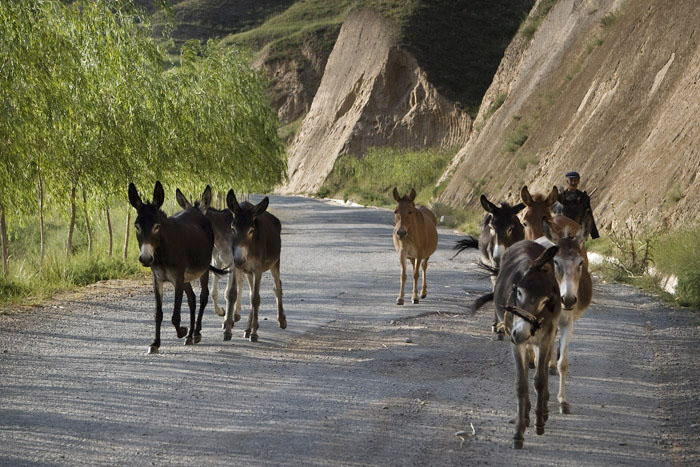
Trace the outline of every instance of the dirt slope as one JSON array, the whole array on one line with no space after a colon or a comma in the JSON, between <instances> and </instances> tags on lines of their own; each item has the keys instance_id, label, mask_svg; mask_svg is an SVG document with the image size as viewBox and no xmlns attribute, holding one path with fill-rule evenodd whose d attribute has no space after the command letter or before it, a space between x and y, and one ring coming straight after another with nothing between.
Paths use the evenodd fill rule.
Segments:
<instances>
[{"instance_id":1,"label":"dirt slope","mask_svg":"<svg viewBox=\"0 0 700 467\"><path fill-rule=\"evenodd\" d=\"M361 155L371 146L399 146L403 147L452 146L463 144L471 124L470 118L435 90L413 56L398 45L398 38L394 24L371 11L358 11L350 14L341 29L338 39L326 65L325 71L312 105L289 151L289 182L283 187L282 192L315 193L331 170L337 157L343 154Z\"/></svg>"},{"instance_id":2,"label":"dirt slope","mask_svg":"<svg viewBox=\"0 0 700 467\"><path fill-rule=\"evenodd\" d=\"M698 173L700 162L698 118L700 114L700 50L699 46L700 4L694 0L629 2L601 0L560 0L551 10L530 40L519 35L509 47L475 121L476 132L454 160L445 178L452 176L440 200L457 205L472 203L482 191L496 198L513 198L524 182L541 191L563 182L563 173L576 169L583 174L583 189L596 190L593 200L596 213L604 226L627 215L669 223L698 218L697 204L700 199ZM493 103L504 96L506 101L496 111Z\"/></svg>"}]
</instances>

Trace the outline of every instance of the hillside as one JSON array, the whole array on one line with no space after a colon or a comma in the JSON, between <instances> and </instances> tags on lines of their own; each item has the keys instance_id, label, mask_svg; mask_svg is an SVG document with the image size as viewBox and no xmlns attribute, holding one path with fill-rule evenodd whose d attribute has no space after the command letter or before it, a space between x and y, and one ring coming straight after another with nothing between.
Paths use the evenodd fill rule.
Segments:
<instances>
[{"instance_id":1,"label":"hillside","mask_svg":"<svg viewBox=\"0 0 700 467\"><path fill-rule=\"evenodd\" d=\"M475 122L475 132L456 157L444 178L448 182L439 200L458 206L473 205L482 191L495 198L516 199L519 188L526 183L540 192L563 182L564 172L575 169L583 174L582 188L593 192L593 204L601 225L608 227L630 216L635 218L637 224L662 222L669 227L698 219L700 152L700 134L697 123L700 112L700 50L698 43L700 12L697 2L690 0L673 2L673 7L661 0L640 2L559 0L529 35L520 33L510 45L487 93ZM554 3L539 1L529 21L533 25L539 10Z\"/></svg>"}]
</instances>

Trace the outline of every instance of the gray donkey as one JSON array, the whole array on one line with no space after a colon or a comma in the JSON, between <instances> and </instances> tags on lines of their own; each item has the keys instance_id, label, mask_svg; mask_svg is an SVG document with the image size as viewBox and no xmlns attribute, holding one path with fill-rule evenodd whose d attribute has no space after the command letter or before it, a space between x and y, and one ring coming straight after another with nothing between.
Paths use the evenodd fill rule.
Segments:
<instances>
[{"instance_id":1,"label":"gray donkey","mask_svg":"<svg viewBox=\"0 0 700 467\"><path fill-rule=\"evenodd\" d=\"M548 366L553 348L561 310L561 299L552 261L557 251L556 246L547 249L539 244L528 240L524 240L514 244L506 251L501 260L494 291L477 299L473 306L474 312L489 301L494 301L498 316L505 324L506 333L510 336L512 351L516 367L516 388L518 404L518 415L513 447L519 449L523 448L525 427L530 423L530 403L528 389L528 347L534 347L536 358L536 368L534 382L537 394L536 417L535 425L537 434L542 436L548 416Z\"/></svg>"},{"instance_id":2,"label":"gray donkey","mask_svg":"<svg viewBox=\"0 0 700 467\"><path fill-rule=\"evenodd\" d=\"M241 317L241 301L235 299L235 292L234 281L238 280L238 289L242 283L241 277L236 278L235 271L232 266L234 261L232 247L233 236L231 227L233 220L233 213L228 209L221 210L211 207L212 195L211 187L207 185L199 200L194 202L194 207L199 209L211 222L214 234L214 246L212 256L212 265L221 268L228 268L226 290L225 288L226 306L225 310L218 304L218 283L220 279L218 275L214 273L211 295L217 315L222 317L233 312L234 321L239 321ZM176 193L176 199L179 205L184 209L192 208L193 206L179 190Z\"/></svg>"}]
</instances>

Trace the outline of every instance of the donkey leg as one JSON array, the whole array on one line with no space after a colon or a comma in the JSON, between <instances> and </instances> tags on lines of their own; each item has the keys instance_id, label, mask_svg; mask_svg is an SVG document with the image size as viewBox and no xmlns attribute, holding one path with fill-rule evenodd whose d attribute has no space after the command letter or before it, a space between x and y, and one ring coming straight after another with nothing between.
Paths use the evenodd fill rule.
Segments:
<instances>
[{"instance_id":1,"label":"donkey leg","mask_svg":"<svg viewBox=\"0 0 700 467\"><path fill-rule=\"evenodd\" d=\"M242 296L240 292L243 290L243 278L242 274L238 274L235 278L237 286L239 291L237 299L235 300L235 304L234 321L236 322L240 321L241 317L242 301ZM233 278L230 279L233 280Z\"/></svg>"},{"instance_id":2,"label":"donkey leg","mask_svg":"<svg viewBox=\"0 0 700 467\"><path fill-rule=\"evenodd\" d=\"M427 294L427 274L428 258L426 258L421 261L421 263L423 274L423 279L420 298L422 299L426 298Z\"/></svg>"},{"instance_id":3,"label":"donkey leg","mask_svg":"<svg viewBox=\"0 0 700 467\"><path fill-rule=\"evenodd\" d=\"M538 353L537 366L534 379L534 384L537 395L536 412L536 420L535 424L537 436L544 434L545 428L545 424L548 418L549 413L548 404L549 399L548 380L548 375L549 355L552 351L553 343L553 336L545 342L541 342Z\"/></svg>"},{"instance_id":4,"label":"donkey leg","mask_svg":"<svg viewBox=\"0 0 700 467\"><path fill-rule=\"evenodd\" d=\"M559 384L558 401L560 405L560 413L565 414L570 414L570 406L566 399L566 392L565 387L568 368L568 351L569 343L573 335L573 319L566 326L562 327L559 346L560 350L559 360L558 358Z\"/></svg>"},{"instance_id":5,"label":"donkey leg","mask_svg":"<svg viewBox=\"0 0 700 467\"><path fill-rule=\"evenodd\" d=\"M271 269L271 273L274 281L274 289L276 297L277 305L277 320L279 325L281 329L285 329L287 325L286 317L283 309L282 298L283 293L282 290L282 283L280 277L280 262L279 259Z\"/></svg>"},{"instance_id":6,"label":"donkey leg","mask_svg":"<svg viewBox=\"0 0 700 467\"><path fill-rule=\"evenodd\" d=\"M513 449L522 449L524 442L524 433L528 423L530 406L529 402L528 381L527 353L524 345L512 345L512 351L515 362L516 370L516 380L515 384L518 406L518 416L516 422L516 431L513 437Z\"/></svg>"},{"instance_id":7,"label":"donkey leg","mask_svg":"<svg viewBox=\"0 0 700 467\"><path fill-rule=\"evenodd\" d=\"M190 311L190 328L185 341L185 345L193 345L193 334L195 330L195 322L196 300L196 296L194 292L190 283L184 283L183 287L185 293L187 297L188 304Z\"/></svg>"},{"instance_id":8,"label":"donkey leg","mask_svg":"<svg viewBox=\"0 0 700 467\"><path fill-rule=\"evenodd\" d=\"M184 281L177 281L175 285L175 291L174 306L172 318L172 323L176 330L178 338L182 338L186 336L188 332L188 328L180 326L181 322L181 306L183 297L184 285Z\"/></svg>"},{"instance_id":9,"label":"donkey leg","mask_svg":"<svg viewBox=\"0 0 700 467\"><path fill-rule=\"evenodd\" d=\"M225 316L225 310L219 305L218 300L218 286L219 278L217 274L213 274L213 281L211 291L211 295L214 306L215 311L217 315L222 317ZM228 292L228 285L227 284L226 292ZM228 293L227 294L227 300L228 298Z\"/></svg>"},{"instance_id":10,"label":"donkey leg","mask_svg":"<svg viewBox=\"0 0 700 467\"><path fill-rule=\"evenodd\" d=\"M414 304L419 304L418 289L418 281L420 273L419 262L421 261L417 258L413 258L415 259L411 260L413 268L413 279L412 302Z\"/></svg>"},{"instance_id":11,"label":"donkey leg","mask_svg":"<svg viewBox=\"0 0 700 467\"><path fill-rule=\"evenodd\" d=\"M158 280L154 273L153 278L153 282L155 298L155 310L154 314L155 328L155 336L153 342L149 347L148 352L150 354L158 353L160 345L160 333L163 316L162 305L163 283Z\"/></svg>"},{"instance_id":12,"label":"donkey leg","mask_svg":"<svg viewBox=\"0 0 700 467\"><path fill-rule=\"evenodd\" d=\"M400 265L401 269L400 282L400 291L396 301L396 305L404 305L404 295L406 276L406 253L402 250L399 254Z\"/></svg>"},{"instance_id":13,"label":"donkey leg","mask_svg":"<svg viewBox=\"0 0 700 467\"><path fill-rule=\"evenodd\" d=\"M253 320L250 337L250 342L258 342L258 336L257 332L258 328L258 317L259 307L261 302L259 290L262 276L262 272L256 272L254 279L254 284L252 300L252 312Z\"/></svg>"},{"instance_id":14,"label":"donkey leg","mask_svg":"<svg viewBox=\"0 0 700 467\"><path fill-rule=\"evenodd\" d=\"M244 334L244 338L251 338L251 331L253 323L254 311L254 279L252 274L248 273L246 275L249 285L250 298L251 310L249 315L247 328Z\"/></svg>"},{"instance_id":15,"label":"donkey leg","mask_svg":"<svg viewBox=\"0 0 700 467\"><path fill-rule=\"evenodd\" d=\"M202 318L204 310L208 302L209 294L208 281L209 283L209 273L207 270L200 278L200 284L201 288L200 293L200 306L197 318L195 330L194 335L194 342L195 344L201 341Z\"/></svg>"},{"instance_id":16,"label":"donkey leg","mask_svg":"<svg viewBox=\"0 0 700 467\"><path fill-rule=\"evenodd\" d=\"M225 342L232 339L232 329L234 325L234 321L233 310L234 304L240 309L241 290L240 283L240 277L242 273L237 269L229 274L226 292L227 307L225 313L225 318L222 324L223 330L223 338Z\"/></svg>"}]
</instances>

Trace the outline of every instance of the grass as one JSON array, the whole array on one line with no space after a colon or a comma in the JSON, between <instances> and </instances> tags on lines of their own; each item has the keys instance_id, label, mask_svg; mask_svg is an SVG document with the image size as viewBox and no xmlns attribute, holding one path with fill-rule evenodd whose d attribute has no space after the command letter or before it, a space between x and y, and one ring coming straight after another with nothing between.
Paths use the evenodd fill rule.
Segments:
<instances>
[{"instance_id":1,"label":"grass","mask_svg":"<svg viewBox=\"0 0 700 467\"><path fill-rule=\"evenodd\" d=\"M439 188L434 185L457 150L432 149L410 150L394 148L371 148L362 158L348 155L338 158L330 174L317 194L321 197L338 196L344 199L352 199L361 203L382 206L390 206L395 204L391 193L395 185L402 195L409 192L412 187L418 192L418 200L424 202L434 196Z\"/></svg>"},{"instance_id":2,"label":"grass","mask_svg":"<svg viewBox=\"0 0 700 467\"><path fill-rule=\"evenodd\" d=\"M10 265L9 273L7 278L0 277L0 306L25 305L37 303L59 292L85 286L101 280L132 277L141 277L148 273L147 269L141 267L136 258L138 251L132 225L128 227L132 229L126 264L122 260L126 206L113 208L111 212L114 235L113 256L108 256L108 238L105 220L91 215L93 234L93 253L87 252L87 237L81 212L78 217L74 236L73 255L67 260L65 254L66 221L57 213L46 213L46 253L43 269L39 268L39 232L38 219L26 218L24 224L16 227L10 233L9 245ZM175 212L174 206L168 205L169 212Z\"/></svg>"},{"instance_id":3,"label":"grass","mask_svg":"<svg viewBox=\"0 0 700 467\"><path fill-rule=\"evenodd\" d=\"M504 141L503 152L509 152L514 153L518 151L524 144L528 138L528 132L530 127L527 122L520 122L512 131L506 134Z\"/></svg>"},{"instance_id":4,"label":"grass","mask_svg":"<svg viewBox=\"0 0 700 467\"><path fill-rule=\"evenodd\" d=\"M304 116L298 117L298 119L280 127L278 131L278 136L288 143L294 138L298 132L301 126Z\"/></svg>"}]
</instances>

